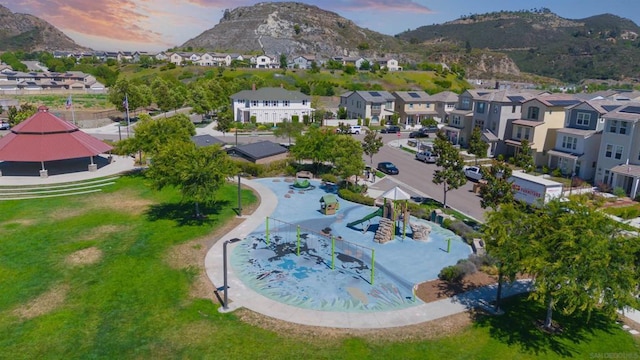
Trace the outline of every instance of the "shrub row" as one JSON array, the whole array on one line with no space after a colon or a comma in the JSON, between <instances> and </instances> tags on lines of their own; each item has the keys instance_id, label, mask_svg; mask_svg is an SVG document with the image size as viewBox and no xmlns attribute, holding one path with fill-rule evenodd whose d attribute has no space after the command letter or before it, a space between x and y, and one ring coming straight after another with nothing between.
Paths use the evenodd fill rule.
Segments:
<instances>
[{"instance_id":1,"label":"shrub row","mask_svg":"<svg viewBox=\"0 0 640 360\"><path fill-rule=\"evenodd\" d=\"M339 189L338 192L339 197L344 199L350 201L357 203L366 205L373 206L375 202L375 199L365 195L358 193L352 191L348 189Z\"/></svg>"}]
</instances>

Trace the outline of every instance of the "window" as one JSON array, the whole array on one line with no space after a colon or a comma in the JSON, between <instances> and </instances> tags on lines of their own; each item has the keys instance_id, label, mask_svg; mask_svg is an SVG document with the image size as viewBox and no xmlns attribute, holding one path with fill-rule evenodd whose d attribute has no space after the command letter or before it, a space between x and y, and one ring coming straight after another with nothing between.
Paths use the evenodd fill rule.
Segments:
<instances>
[{"instance_id":1,"label":"window","mask_svg":"<svg viewBox=\"0 0 640 360\"><path fill-rule=\"evenodd\" d=\"M275 107L279 106L279 101L274 101L276 100L272 101L272 105Z\"/></svg>"},{"instance_id":2,"label":"window","mask_svg":"<svg viewBox=\"0 0 640 360\"><path fill-rule=\"evenodd\" d=\"M455 108L455 104L446 104L446 109L451 109Z\"/></svg>"},{"instance_id":3,"label":"window","mask_svg":"<svg viewBox=\"0 0 640 360\"><path fill-rule=\"evenodd\" d=\"M387 101L385 105L385 109L393 109L393 105L392 101Z\"/></svg>"},{"instance_id":4,"label":"window","mask_svg":"<svg viewBox=\"0 0 640 360\"><path fill-rule=\"evenodd\" d=\"M563 136L562 141L562 148L572 150L576 150L577 144L577 138L568 136Z\"/></svg>"},{"instance_id":5,"label":"window","mask_svg":"<svg viewBox=\"0 0 640 360\"><path fill-rule=\"evenodd\" d=\"M530 136L531 128L527 127L525 128L524 129L524 139L529 140L530 140Z\"/></svg>"},{"instance_id":6,"label":"window","mask_svg":"<svg viewBox=\"0 0 640 360\"><path fill-rule=\"evenodd\" d=\"M500 108L498 105L494 105L493 108L493 113L496 114L499 112Z\"/></svg>"},{"instance_id":7,"label":"window","mask_svg":"<svg viewBox=\"0 0 640 360\"><path fill-rule=\"evenodd\" d=\"M480 128L481 130L484 129L484 120L475 120L475 126Z\"/></svg>"},{"instance_id":8,"label":"window","mask_svg":"<svg viewBox=\"0 0 640 360\"><path fill-rule=\"evenodd\" d=\"M512 108L512 113L515 113L516 111L516 105L513 105Z\"/></svg>"},{"instance_id":9,"label":"window","mask_svg":"<svg viewBox=\"0 0 640 360\"><path fill-rule=\"evenodd\" d=\"M609 132L613 133L617 133L618 120L611 120L609 123Z\"/></svg>"},{"instance_id":10,"label":"window","mask_svg":"<svg viewBox=\"0 0 640 360\"><path fill-rule=\"evenodd\" d=\"M283 100L283 106L285 107L289 107L290 105L290 101L288 100Z\"/></svg>"},{"instance_id":11,"label":"window","mask_svg":"<svg viewBox=\"0 0 640 360\"><path fill-rule=\"evenodd\" d=\"M517 126L516 129L516 139L521 139L522 135L522 128L521 126Z\"/></svg>"},{"instance_id":12,"label":"window","mask_svg":"<svg viewBox=\"0 0 640 360\"><path fill-rule=\"evenodd\" d=\"M409 109L413 109L414 108L414 104L413 103L409 103L408 105Z\"/></svg>"},{"instance_id":13,"label":"window","mask_svg":"<svg viewBox=\"0 0 640 360\"><path fill-rule=\"evenodd\" d=\"M578 112L577 114L577 118L576 123L578 125L586 126L590 126L589 125L591 114L582 112Z\"/></svg>"},{"instance_id":14,"label":"window","mask_svg":"<svg viewBox=\"0 0 640 360\"><path fill-rule=\"evenodd\" d=\"M270 105L270 101L265 101L267 100L263 101L263 106L265 107L269 107Z\"/></svg>"},{"instance_id":15,"label":"window","mask_svg":"<svg viewBox=\"0 0 640 360\"><path fill-rule=\"evenodd\" d=\"M456 115L457 116L453 116L452 123L454 125L460 126L459 125L461 124L461 120L460 116Z\"/></svg>"},{"instance_id":16,"label":"window","mask_svg":"<svg viewBox=\"0 0 640 360\"><path fill-rule=\"evenodd\" d=\"M617 145L616 147L615 154L614 158L618 160L620 160L622 156L623 148L623 146L621 146Z\"/></svg>"},{"instance_id":17,"label":"window","mask_svg":"<svg viewBox=\"0 0 640 360\"><path fill-rule=\"evenodd\" d=\"M533 120L538 120L539 114L539 108L537 107L529 107L528 110L527 118Z\"/></svg>"},{"instance_id":18,"label":"window","mask_svg":"<svg viewBox=\"0 0 640 360\"><path fill-rule=\"evenodd\" d=\"M462 109L469 109L470 107L470 99L468 98L462 98L461 101L461 105Z\"/></svg>"},{"instance_id":19,"label":"window","mask_svg":"<svg viewBox=\"0 0 640 360\"><path fill-rule=\"evenodd\" d=\"M307 100L302 100L302 105L305 106L307 105Z\"/></svg>"},{"instance_id":20,"label":"window","mask_svg":"<svg viewBox=\"0 0 640 360\"><path fill-rule=\"evenodd\" d=\"M605 156L606 158L610 158L612 157L613 145L609 144L607 144L605 150Z\"/></svg>"},{"instance_id":21,"label":"window","mask_svg":"<svg viewBox=\"0 0 640 360\"><path fill-rule=\"evenodd\" d=\"M620 125L619 134L623 134L623 135L627 133L628 122L622 121L621 120Z\"/></svg>"},{"instance_id":22,"label":"window","mask_svg":"<svg viewBox=\"0 0 640 360\"><path fill-rule=\"evenodd\" d=\"M476 108L477 113L484 113L485 111L486 103L480 102L478 103L477 104L477 110Z\"/></svg>"},{"instance_id":23,"label":"window","mask_svg":"<svg viewBox=\"0 0 640 360\"><path fill-rule=\"evenodd\" d=\"M256 100L252 100L251 103L251 107L257 107L259 102Z\"/></svg>"},{"instance_id":24,"label":"window","mask_svg":"<svg viewBox=\"0 0 640 360\"><path fill-rule=\"evenodd\" d=\"M381 104L372 104L371 107L372 110L378 110L378 112L381 108Z\"/></svg>"}]
</instances>

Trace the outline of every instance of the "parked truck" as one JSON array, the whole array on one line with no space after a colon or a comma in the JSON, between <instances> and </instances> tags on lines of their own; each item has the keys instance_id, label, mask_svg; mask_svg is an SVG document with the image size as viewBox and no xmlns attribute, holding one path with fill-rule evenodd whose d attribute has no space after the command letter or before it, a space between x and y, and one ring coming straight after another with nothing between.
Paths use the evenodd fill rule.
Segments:
<instances>
[{"instance_id":1,"label":"parked truck","mask_svg":"<svg viewBox=\"0 0 640 360\"><path fill-rule=\"evenodd\" d=\"M530 205L538 206L544 204L550 200L562 196L563 184L558 182L546 179L542 177L530 175L519 171L514 171L509 180L511 182L514 193L515 200L520 200Z\"/></svg>"}]
</instances>

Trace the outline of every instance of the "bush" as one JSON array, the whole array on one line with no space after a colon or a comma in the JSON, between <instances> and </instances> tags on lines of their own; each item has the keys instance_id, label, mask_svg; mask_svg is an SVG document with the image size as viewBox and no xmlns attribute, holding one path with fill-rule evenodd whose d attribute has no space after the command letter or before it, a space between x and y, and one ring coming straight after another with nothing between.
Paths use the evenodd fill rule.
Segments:
<instances>
[{"instance_id":1,"label":"bush","mask_svg":"<svg viewBox=\"0 0 640 360\"><path fill-rule=\"evenodd\" d=\"M335 184L337 184L338 180L337 176L334 175L329 173L327 173L322 175L321 180L325 182L329 182Z\"/></svg>"},{"instance_id":2,"label":"bush","mask_svg":"<svg viewBox=\"0 0 640 360\"><path fill-rule=\"evenodd\" d=\"M626 195L626 191L621 187L617 187L613 189L613 194L618 197L625 197Z\"/></svg>"},{"instance_id":3,"label":"bush","mask_svg":"<svg viewBox=\"0 0 640 360\"><path fill-rule=\"evenodd\" d=\"M448 266L442 269L438 275L438 279L448 282L460 282L464 276L464 274L461 269L456 265L452 265L454 266Z\"/></svg>"},{"instance_id":4,"label":"bush","mask_svg":"<svg viewBox=\"0 0 640 360\"><path fill-rule=\"evenodd\" d=\"M375 199L352 191L347 189L338 189L338 196L343 199L357 203L366 205L373 206L375 202Z\"/></svg>"},{"instance_id":5,"label":"bush","mask_svg":"<svg viewBox=\"0 0 640 360\"><path fill-rule=\"evenodd\" d=\"M460 270L460 271L463 275L464 278L464 276L473 274L477 272L477 268L475 264L472 262L466 259L460 259L456 265Z\"/></svg>"},{"instance_id":6,"label":"bush","mask_svg":"<svg viewBox=\"0 0 640 360\"><path fill-rule=\"evenodd\" d=\"M470 245L475 237L481 237L481 234L473 229L473 228L460 220L451 220L445 219L443 222L443 227L445 227L452 231L456 234L460 236Z\"/></svg>"}]
</instances>

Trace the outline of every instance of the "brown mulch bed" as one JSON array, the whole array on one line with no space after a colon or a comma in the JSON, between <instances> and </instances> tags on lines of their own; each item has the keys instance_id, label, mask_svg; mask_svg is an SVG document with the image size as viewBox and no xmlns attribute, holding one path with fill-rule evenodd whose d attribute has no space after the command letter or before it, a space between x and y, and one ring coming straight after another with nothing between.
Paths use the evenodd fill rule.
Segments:
<instances>
[{"instance_id":1,"label":"brown mulch bed","mask_svg":"<svg viewBox=\"0 0 640 360\"><path fill-rule=\"evenodd\" d=\"M419 284L416 292L416 296L425 302L432 302L447 298L484 286L496 283L497 281L497 276L493 276L479 271L473 274L465 276L461 282L457 283L451 283L440 280L433 280Z\"/></svg>"}]
</instances>

